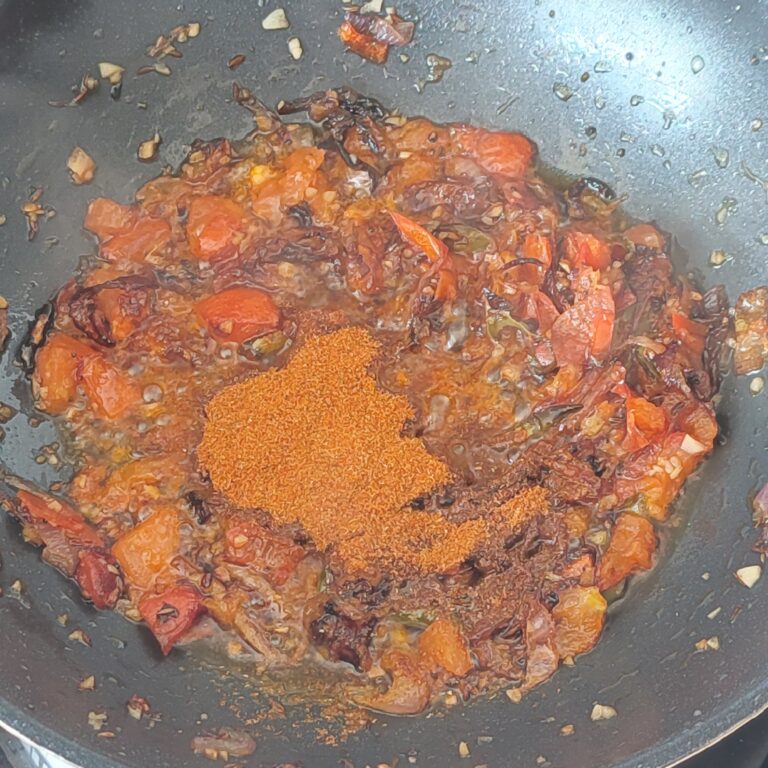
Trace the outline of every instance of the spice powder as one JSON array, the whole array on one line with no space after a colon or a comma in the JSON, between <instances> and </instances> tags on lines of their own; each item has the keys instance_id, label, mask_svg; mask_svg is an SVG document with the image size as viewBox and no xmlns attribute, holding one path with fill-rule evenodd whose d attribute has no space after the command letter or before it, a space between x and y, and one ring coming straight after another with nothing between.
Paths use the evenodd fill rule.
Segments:
<instances>
[{"instance_id":1,"label":"spice powder","mask_svg":"<svg viewBox=\"0 0 768 768\"><path fill-rule=\"evenodd\" d=\"M349 327L326 335L311 337L284 368L269 371L221 390L208 404L203 438L197 456L217 489L240 507L268 510L277 525L299 521L319 549L335 551L351 572L373 567L415 568L423 572L443 571L463 561L494 526L493 517L501 516L520 523L521 511L541 509L543 499L520 499L526 503L499 508L494 516L454 524L435 512L402 509L408 501L450 481L449 467L428 452L419 439L402 436L403 423L414 415L406 398L381 391L367 371L379 348L366 329Z\"/></svg>"}]
</instances>

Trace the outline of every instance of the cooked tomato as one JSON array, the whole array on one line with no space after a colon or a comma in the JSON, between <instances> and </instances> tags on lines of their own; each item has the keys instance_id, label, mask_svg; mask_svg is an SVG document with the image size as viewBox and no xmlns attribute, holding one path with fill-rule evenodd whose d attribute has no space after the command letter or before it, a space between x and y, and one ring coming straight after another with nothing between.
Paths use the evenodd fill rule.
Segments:
<instances>
[{"instance_id":1,"label":"cooked tomato","mask_svg":"<svg viewBox=\"0 0 768 768\"><path fill-rule=\"evenodd\" d=\"M596 587L573 587L559 592L559 601L552 611L552 617L555 622L555 642L561 659L590 651L597 641L603 629L607 604L605 599Z\"/></svg>"},{"instance_id":2,"label":"cooked tomato","mask_svg":"<svg viewBox=\"0 0 768 768\"><path fill-rule=\"evenodd\" d=\"M51 335L36 357L33 381L37 405L41 409L53 415L62 413L75 399L82 364L86 360L100 354L87 343L60 333Z\"/></svg>"},{"instance_id":3,"label":"cooked tomato","mask_svg":"<svg viewBox=\"0 0 768 768\"><path fill-rule=\"evenodd\" d=\"M632 513L623 513L618 518L612 530L610 542L606 551L600 560L598 572L598 584L601 590L605 590L615 585L632 573L638 570L648 570L651 566L658 541L653 525L648 519Z\"/></svg>"},{"instance_id":4,"label":"cooked tomato","mask_svg":"<svg viewBox=\"0 0 768 768\"><path fill-rule=\"evenodd\" d=\"M112 553L124 572L130 583L145 589L151 588L157 576L168 569L171 561L176 554L180 540L180 519L177 510L172 507L164 506L155 510L151 516L120 537L112 547Z\"/></svg>"},{"instance_id":5,"label":"cooked tomato","mask_svg":"<svg viewBox=\"0 0 768 768\"><path fill-rule=\"evenodd\" d=\"M96 307L108 324L111 338L116 342L123 341L129 337L149 314L150 310L149 303L146 298L146 293L118 287L109 287L98 291L95 298Z\"/></svg>"},{"instance_id":6,"label":"cooked tomato","mask_svg":"<svg viewBox=\"0 0 768 768\"><path fill-rule=\"evenodd\" d=\"M592 233L573 229L569 231L565 238L565 253L571 265L575 267L585 265L594 269L603 270L610 266L612 261L612 246L602 238Z\"/></svg>"},{"instance_id":7,"label":"cooked tomato","mask_svg":"<svg viewBox=\"0 0 768 768\"><path fill-rule=\"evenodd\" d=\"M708 330L706 325L690 319L680 312L673 312L671 316L672 325L675 335L683 344L687 348L696 355L702 355Z\"/></svg>"},{"instance_id":8,"label":"cooked tomato","mask_svg":"<svg viewBox=\"0 0 768 768\"><path fill-rule=\"evenodd\" d=\"M84 519L80 513L64 501L46 494L38 494L23 490L18 490L17 497L19 502L32 520L40 520L62 532L69 538L78 543L98 547L103 546L105 541L102 535Z\"/></svg>"},{"instance_id":9,"label":"cooked tomato","mask_svg":"<svg viewBox=\"0 0 768 768\"><path fill-rule=\"evenodd\" d=\"M160 252L167 246L171 239L171 228L167 221L145 216L137 220L128 230L120 231L108 239L102 242L99 252L100 257L109 262L142 262Z\"/></svg>"},{"instance_id":10,"label":"cooked tomato","mask_svg":"<svg viewBox=\"0 0 768 768\"><path fill-rule=\"evenodd\" d=\"M283 538L275 535L254 521L241 521L226 528L225 540L226 544L225 556L228 561L242 565L249 565L263 572L274 585L281 585L289 578L306 554L302 548Z\"/></svg>"},{"instance_id":11,"label":"cooked tomato","mask_svg":"<svg viewBox=\"0 0 768 768\"><path fill-rule=\"evenodd\" d=\"M668 418L663 408L655 405L643 397L633 395L625 384L614 388L614 392L625 397L626 421L626 434L625 445L631 451L640 450L666 431L668 424Z\"/></svg>"},{"instance_id":12,"label":"cooked tomato","mask_svg":"<svg viewBox=\"0 0 768 768\"><path fill-rule=\"evenodd\" d=\"M660 252L664 252L665 242L665 238L654 225L646 223L631 226L623 232L623 236L633 244L633 245L651 249Z\"/></svg>"},{"instance_id":13,"label":"cooked tomato","mask_svg":"<svg viewBox=\"0 0 768 768\"><path fill-rule=\"evenodd\" d=\"M377 64L382 64L386 62L388 56L389 46L387 43L378 41L372 37L356 30L350 22L345 20L341 25L338 32L339 37L346 47L358 55Z\"/></svg>"},{"instance_id":14,"label":"cooked tomato","mask_svg":"<svg viewBox=\"0 0 768 768\"><path fill-rule=\"evenodd\" d=\"M472 668L472 662L467 641L460 629L453 621L446 619L436 619L419 635L418 646L423 659L429 666L442 668L452 675L463 678Z\"/></svg>"},{"instance_id":15,"label":"cooked tomato","mask_svg":"<svg viewBox=\"0 0 768 768\"><path fill-rule=\"evenodd\" d=\"M552 327L551 338L557 360L560 365L567 364L582 366L592 357L602 361L609 352L612 339L615 315L615 306L610 287L598 284L591 288L585 296L577 301L556 319Z\"/></svg>"},{"instance_id":16,"label":"cooked tomato","mask_svg":"<svg viewBox=\"0 0 768 768\"><path fill-rule=\"evenodd\" d=\"M89 203L84 223L84 227L98 237L102 241L109 237L123 232L131 228L137 217L137 212L134 207L120 204L108 198L96 198Z\"/></svg>"},{"instance_id":17,"label":"cooked tomato","mask_svg":"<svg viewBox=\"0 0 768 768\"><path fill-rule=\"evenodd\" d=\"M388 211L395 223L402 237L411 245L423 252L431 262L445 265L438 273L438 281L435 292L435 298L441 301L453 300L456 296L458 287L456 271L447 245L423 227L407 217L393 211Z\"/></svg>"},{"instance_id":18,"label":"cooked tomato","mask_svg":"<svg viewBox=\"0 0 768 768\"><path fill-rule=\"evenodd\" d=\"M535 145L525 136L518 133L489 131L482 129L462 127L457 130L457 140L459 148L470 155L487 173L507 177L522 177L530 166L536 151Z\"/></svg>"},{"instance_id":19,"label":"cooked tomato","mask_svg":"<svg viewBox=\"0 0 768 768\"><path fill-rule=\"evenodd\" d=\"M223 342L242 342L277 329L280 324L280 311L269 294L259 289L247 287L233 287L211 295L199 302L196 307L197 314L212 336Z\"/></svg>"},{"instance_id":20,"label":"cooked tomato","mask_svg":"<svg viewBox=\"0 0 768 768\"><path fill-rule=\"evenodd\" d=\"M100 356L91 356L83 361L80 371L80 378L92 409L95 414L101 418L114 419L133 406L141 402L141 390L129 379L127 375Z\"/></svg>"},{"instance_id":21,"label":"cooked tomato","mask_svg":"<svg viewBox=\"0 0 768 768\"><path fill-rule=\"evenodd\" d=\"M139 612L158 641L163 654L167 655L178 641L185 635L205 609L200 595L196 589L190 585L179 585L158 595L145 596L139 603Z\"/></svg>"},{"instance_id":22,"label":"cooked tomato","mask_svg":"<svg viewBox=\"0 0 768 768\"><path fill-rule=\"evenodd\" d=\"M521 250L521 254L524 258L535 259L543 264L544 267L550 267L552 260L552 255L553 249L551 237L538 233L534 232L525 236Z\"/></svg>"},{"instance_id":23,"label":"cooked tomato","mask_svg":"<svg viewBox=\"0 0 768 768\"><path fill-rule=\"evenodd\" d=\"M114 608L123 588L123 581L116 563L108 554L94 550L84 550L79 553L79 561L74 576L84 596L88 599L99 609Z\"/></svg>"},{"instance_id":24,"label":"cooked tomato","mask_svg":"<svg viewBox=\"0 0 768 768\"><path fill-rule=\"evenodd\" d=\"M238 247L244 236L246 216L245 210L235 201L223 196L215 195L203 195L192 199L189 207L186 229L188 242L192 254L201 260L214 262L232 257L237 253Z\"/></svg>"}]
</instances>

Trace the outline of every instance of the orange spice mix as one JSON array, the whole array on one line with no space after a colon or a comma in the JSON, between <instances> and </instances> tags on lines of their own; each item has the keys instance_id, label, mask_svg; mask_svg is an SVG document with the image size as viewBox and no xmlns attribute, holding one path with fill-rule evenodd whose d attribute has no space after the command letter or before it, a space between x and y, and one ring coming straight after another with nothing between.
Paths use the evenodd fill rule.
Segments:
<instances>
[{"instance_id":1,"label":"orange spice mix","mask_svg":"<svg viewBox=\"0 0 768 768\"><path fill-rule=\"evenodd\" d=\"M268 510L277 525L299 521L320 550L331 547L352 571L397 565L425 572L442 572L463 561L502 522L513 527L546 505L543 489L530 489L485 517L454 524L437 513L402 508L411 500L450 480L449 467L427 451L419 439L401 436L403 423L414 415L406 398L380 391L367 370L379 346L365 329L351 327L309 339L285 368L270 371L225 388L209 401L203 439L198 449L199 462L209 474L214 486L238 506Z\"/></svg>"}]
</instances>

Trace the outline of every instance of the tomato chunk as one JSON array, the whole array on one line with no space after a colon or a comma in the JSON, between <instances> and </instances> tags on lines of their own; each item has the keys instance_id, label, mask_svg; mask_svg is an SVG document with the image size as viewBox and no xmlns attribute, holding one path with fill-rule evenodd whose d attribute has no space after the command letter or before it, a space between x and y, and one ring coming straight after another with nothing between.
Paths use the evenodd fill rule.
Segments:
<instances>
[{"instance_id":1,"label":"tomato chunk","mask_svg":"<svg viewBox=\"0 0 768 768\"><path fill-rule=\"evenodd\" d=\"M551 335L553 347L558 363L583 366L591 356L598 360L603 360L609 352L612 339L615 316L615 306L613 296L608 286L598 284L589 289L585 296L577 301L554 321Z\"/></svg>"},{"instance_id":2,"label":"tomato chunk","mask_svg":"<svg viewBox=\"0 0 768 768\"><path fill-rule=\"evenodd\" d=\"M419 637L418 646L423 660L433 667L437 666L458 677L466 675L472 668L472 662L467 641L458 626L452 621L440 618L431 623Z\"/></svg>"},{"instance_id":3,"label":"tomato chunk","mask_svg":"<svg viewBox=\"0 0 768 768\"><path fill-rule=\"evenodd\" d=\"M619 516L613 529L609 545L600 562L598 573L598 585L601 590L605 590L613 586L632 573L638 570L646 570L651 567L654 553L657 547L658 541L653 525L648 519L631 513L624 513Z\"/></svg>"},{"instance_id":4,"label":"tomato chunk","mask_svg":"<svg viewBox=\"0 0 768 768\"><path fill-rule=\"evenodd\" d=\"M559 593L559 601L552 611L552 616L555 622L555 641L559 655L563 658L587 652L595 645L603 628L608 603L596 587L572 587Z\"/></svg>"},{"instance_id":5,"label":"tomato chunk","mask_svg":"<svg viewBox=\"0 0 768 768\"><path fill-rule=\"evenodd\" d=\"M74 576L84 597L89 600L99 609L114 608L122 591L123 583L121 575L115 562L109 555L92 550L84 550L79 553L79 561Z\"/></svg>"},{"instance_id":6,"label":"tomato chunk","mask_svg":"<svg viewBox=\"0 0 768 768\"><path fill-rule=\"evenodd\" d=\"M120 537L112 548L112 554L120 565L130 583L144 589L150 588L159 574L167 570L172 559L176 555L180 540L180 520L178 512L172 507L160 507L148 518Z\"/></svg>"},{"instance_id":7,"label":"tomato chunk","mask_svg":"<svg viewBox=\"0 0 768 768\"><path fill-rule=\"evenodd\" d=\"M225 556L228 561L241 565L250 565L262 571L272 584L278 586L284 583L295 570L297 565L305 556L304 550L290 541L276 536L270 531L254 521L242 521L226 528L226 547Z\"/></svg>"},{"instance_id":8,"label":"tomato chunk","mask_svg":"<svg viewBox=\"0 0 768 768\"><path fill-rule=\"evenodd\" d=\"M665 432L668 425L667 416L663 408L655 405L643 397L633 395L625 384L614 387L613 391L624 396L626 412L626 438L624 442L625 447L631 451L640 450L649 444L652 440Z\"/></svg>"},{"instance_id":9,"label":"tomato chunk","mask_svg":"<svg viewBox=\"0 0 768 768\"><path fill-rule=\"evenodd\" d=\"M191 252L201 260L213 262L235 256L239 244L244 236L246 212L238 203L226 197L214 195L204 195L193 199L189 207L187 225L187 237Z\"/></svg>"},{"instance_id":10,"label":"tomato chunk","mask_svg":"<svg viewBox=\"0 0 768 768\"><path fill-rule=\"evenodd\" d=\"M158 641L163 654L168 655L174 646L186 633L205 609L200 595L192 585L180 585L155 596L145 596L139 603L139 610L143 618Z\"/></svg>"},{"instance_id":11,"label":"tomato chunk","mask_svg":"<svg viewBox=\"0 0 768 768\"><path fill-rule=\"evenodd\" d=\"M510 177L522 177L531 164L536 150L534 144L522 134L510 132L496 132L473 128L458 128L457 135L459 148L470 154L477 163L489 174Z\"/></svg>"},{"instance_id":12,"label":"tomato chunk","mask_svg":"<svg viewBox=\"0 0 768 768\"><path fill-rule=\"evenodd\" d=\"M536 259L542 263L544 267L550 267L552 260L552 254L553 250L551 237L534 232L527 235L524 240L521 251L524 258Z\"/></svg>"},{"instance_id":13,"label":"tomato chunk","mask_svg":"<svg viewBox=\"0 0 768 768\"><path fill-rule=\"evenodd\" d=\"M447 301L456 298L458 291L458 282L454 263L447 245L423 227L411 219L393 211L388 211L403 238L411 245L422 251L432 263L440 264L444 267L438 271L438 280L435 292L435 298L441 301Z\"/></svg>"},{"instance_id":14,"label":"tomato chunk","mask_svg":"<svg viewBox=\"0 0 768 768\"><path fill-rule=\"evenodd\" d=\"M84 361L100 354L88 344L64 334L57 333L51 336L43 348L37 353L33 378L33 385L38 408L54 416L61 413L75 400L79 378L80 368Z\"/></svg>"},{"instance_id":15,"label":"tomato chunk","mask_svg":"<svg viewBox=\"0 0 768 768\"><path fill-rule=\"evenodd\" d=\"M52 496L33 493L29 491L19 490L16 495L20 503L32 520L40 520L61 531L69 538L78 543L98 547L103 546L105 541L101 534L87 522L79 512L66 502Z\"/></svg>"},{"instance_id":16,"label":"tomato chunk","mask_svg":"<svg viewBox=\"0 0 768 768\"><path fill-rule=\"evenodd\" d=\"M209 333L218 340L224 342L242 342L277 329L281 318L280 311L269 294L256 288L244 287L234 287L212 295L199 302L196 306L197 315L207 328Z\"/></svg>"},{"instance_id":17,"label":"tomato chunk","mask_svg":"<svg viewBox=\"0 0 768 768\"><path fill-rule=\"evenodd\" d=\"M84 223L84 227L102 240L131 228L137 217L137 210L131 206L120 204L113 200L106 198L96 198L89 203Z\"/></svg>"},{"instance_id":18,"label":"tomato chunk","mask_svg":"<svg viewBox=\"0 0 768 768\"><path fill-rule=\"evenodd\" d=\"M346 19L341 25L338 32L339 37L346 47L353 52L362 57L377 64L382 64L386 62L388 56L389 46L386 42L381 42L368 35L362 33L355 29L353 25Z\"/></svg>"},{"instance_id":19,"label":"tomato chunk","mask_svg":"<svg viewBox=\"0 0 768 768\"><path fill-rule=\"evenodd\" d=\"M678 312L673 312L671 316L672 326L676 337L692 352L697 355L702 355L708 330L706 325L690 319L683 314Z\"/></svg>"},{"instance_id":20,"label":"tomato chunk","mask_svg":"<svg viewBox=\"0 0 768 768\"><path fill-rule=\"evenodd\" d=\"M80 376L87 396L95 414L101 418L113 419L119 416L132 406L141 401L141 391L124 373L100 356L92 356L83 361L80 372Z\"/></svg>"},{"instance_id":21,"label":"tomato chunk","mask_svg":"<svg viewBox=\"0 0 768 768\"><path fill-rule=\"evenodd\" d=\"M165 248L171 240L171 228L167 221L144 216L138 219L128 230L121 231L101 243L99 254L102 259L111 263L130 262L143 262L148 257Z\"/></svg>"},{"instance_id":22,"label":"tomato chunk","mask_svg":"<svg viewBox=\"0 0 768 768\"><path fill-rule=\"evenodd\" d=\"M566 254L572 266L586 265L594 269L605 269L611 265L612 259L612 250L611 245L601 238L591 233L572 229L565 237L565 248Z\"/></svg>"}]
</instances>

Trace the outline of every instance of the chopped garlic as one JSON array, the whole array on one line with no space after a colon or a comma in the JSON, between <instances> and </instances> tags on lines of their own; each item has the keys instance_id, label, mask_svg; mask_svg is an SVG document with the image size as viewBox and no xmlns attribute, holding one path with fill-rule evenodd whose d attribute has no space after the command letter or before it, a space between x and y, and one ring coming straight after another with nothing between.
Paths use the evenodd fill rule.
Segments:
<instances>
[{"instance_id":1,"label":"chopped garlic","mask_svg":"<svg viewBox=\"0 0 768 768\"><path fill-rule=\"evenodd\" d=\"M201 28L201 24L198 22L193 22L188 25L187 30L187 34L189 38L196 38L200 34Z\"/></svg>"},{"instance_id":2,"label":"chopped garlic","mask_svg":"<svg viewBox=\"0 0 768 768\"><path fill-rule=\"evenodd\" d=\"M277 8L265 17L262 21L262 27L266 30L278 30L287 29L290 25L285 12L283 8Z\"/></svg>"},{"instance_id":3,"label":"chopped garlic","mask_svg":"<svg viewBox=\"0 0 768 768\"><path fill-rule=\"evenodd\" d=\"M137 156L140 161L145 162L149 162L155 159L159 147L161 142L161 138L159 133L155 132L152 138L141 142L137 150Z\"/></svg>"},{"instance_id":4,"label":"chopped garlic","mask_svg":"<svg viewBox=\"0 0 768 768\"><path fill-rule=\"evenodd\" d=\"M616 717L617 711L613 706L596 703L594 705L590 716L592 721L608 720Z\"/></svg>"},{"instance_id":5,"label":"chopped garlic","mask_svg":"<svg viewBox=\"0 0 768 768\"><path fill-rule=\"evenodd\" d=\"M294 60L298 60L302 57L303 53L303 49L301 41L298 37L291 37L288 41L288 45L289 51L291 55Z\"/></svg>"},{"instance_id":6,"label":"chopped garlic","mask_svg":"<svg viewBox=\"0 0 768 768\"><path fill-rule=\"evenodd\" d=\"M470 751L467 742L461 741L458 748L459 756L462 758L466 758L470 756Z\"/></svg>"},{"instance_id":7,"label":"chopped garlic","mask_svg":"<svg viewBox=\"0 0 768 768\"><path fill-rule=\"evenodd\" d=\"M100 77L109 81L113 86L121 82L124 68L118 65L108 62L100 62L98 65Z\"/></svg>"},{"instance_id":8,"label":"chopped garlic","mask_svg":"<svg viewBox=\"0 0 768 768\"><path fill-rule=\"evenodd\" d=\"M89 183L93 180L96 168L96 165L92 158L80 147L76 146L72 151L67 161L67 167L70 172L72 182L76 185L80 185Z\"/></svg>"},{"instance_id":9,"label":"chopped garlic","mask_svg":"<svg viewBox=\"0 0 768 768\"><path fill-rule=\"evenodd\" d=\"M749 588L753 587L761 577L762 573L762 568L758 565L753 565L739 568L735 574L737 579L745 586Z\"/></svg>"},{"instance_id":10,"label":"chopped garlic","mask_svg":"<svg viewBox=\"0 0 768 768\"><path fill-rule=\"evenodd\" d=\"M762 376L757 376L751 380L749 386L750 391L753 395L757 395L761 393L765 386L765 382Z\"/></svg>"},{"instance_id":11,"label":"chopped garlic","mask_svg":"<svg viewBox=\"0 0 768 768\"><path fill-rule=\"evenodd\" d=\"M518 688L506 689L506 695L508 699L514 703L519 703L522 699L522 693Z\"/></svg>"}]
</instances>

